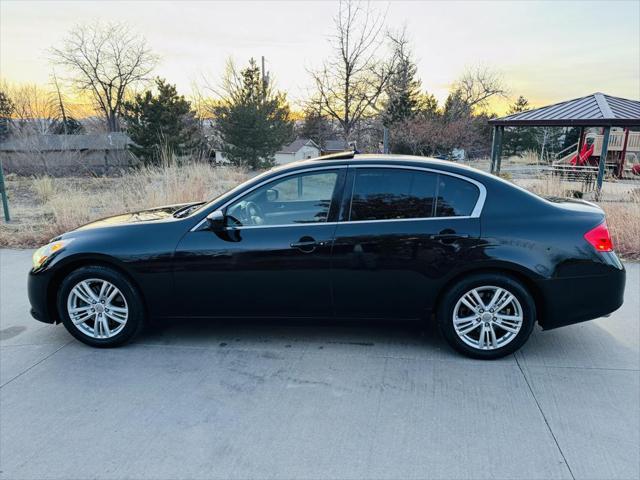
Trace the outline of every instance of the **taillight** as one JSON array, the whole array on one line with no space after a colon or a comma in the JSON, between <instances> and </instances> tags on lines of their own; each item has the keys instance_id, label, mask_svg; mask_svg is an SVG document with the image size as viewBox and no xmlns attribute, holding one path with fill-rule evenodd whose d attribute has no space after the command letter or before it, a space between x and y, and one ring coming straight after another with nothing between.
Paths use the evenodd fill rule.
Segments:
<instances>
[{"instance_id":1,"label":"taillight","mask_svg":"<svg viewBox=\"0 0 640 480\"><path fill-rule=\"evenodd\" d=\"M584 237L597 251L606 252L613 251L613 245L609 231L605 221L599 225L586 233Z\"/></svg>"}]
</instances>

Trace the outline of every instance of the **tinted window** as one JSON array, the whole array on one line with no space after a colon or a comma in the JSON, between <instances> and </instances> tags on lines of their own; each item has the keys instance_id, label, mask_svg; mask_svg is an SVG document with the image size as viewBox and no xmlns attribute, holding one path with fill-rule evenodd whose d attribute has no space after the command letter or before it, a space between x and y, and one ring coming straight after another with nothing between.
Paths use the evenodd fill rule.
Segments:
<instances>
[{"instance_id":1,"label":"tinted window","mask_svg":"<svg viewBox=\"0 0 640 480\"><path fill-rule=\"evenodd\" d=\"M354 182L350 216L350 221L417 218L433 217L433 212L436 181L436 174L407 170L374 168L376 169L357 169Z\"/></svg>"},{"instance_id":2,"label":"tinted window","mask_svg":"<svg viewBox=\"0 0 640 480\"><path fill-rule=\"evenodd\" d=\"M439 175L436 212L436 216L440 217L459 216L470 216L477 202L479 195L479 190L477 186L467 181L447 175Z\"/></svg>"},{"instance_id":3,"label":"tinted window","mask_svg":"<svg viewBox=\"0 0 640 480\"><path fill-rule=\"evenodd\" d=\"M289 224L326 222L327 220L338 173L334 171L328 171L324 171L295 175L276 181L259 188L229 206L226 213L230 224L238 226L255 225L285 225Z\"/></svg>"}]
</instances>

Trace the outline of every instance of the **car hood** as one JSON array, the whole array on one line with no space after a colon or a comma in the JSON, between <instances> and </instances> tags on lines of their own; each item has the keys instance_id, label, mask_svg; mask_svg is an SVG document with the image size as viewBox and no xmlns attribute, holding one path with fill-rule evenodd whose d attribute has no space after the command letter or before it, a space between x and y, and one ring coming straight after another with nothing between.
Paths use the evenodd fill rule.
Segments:
<instances>
[{"instance_id":1,"label":"car hood","mask_svg":"<svg viewBox=\"0 0 640 480\"><path fill-rule=\"evenodd\" d=\"M79 227L75 231L130 224L134 224L142 222L158 221L170 218L174 218L174 214L179 211L191 206L200 205L202 202L195 202L191 203L170 205L144 210L107 217L89 223Z\"/></svg>"}]
</instances>

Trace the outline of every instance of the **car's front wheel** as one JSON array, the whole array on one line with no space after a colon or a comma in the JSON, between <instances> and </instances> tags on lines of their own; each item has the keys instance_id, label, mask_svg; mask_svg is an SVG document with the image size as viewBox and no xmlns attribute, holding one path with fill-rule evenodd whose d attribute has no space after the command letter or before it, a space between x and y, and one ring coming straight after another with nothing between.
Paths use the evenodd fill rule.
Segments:
<instances>
[{"instance_id":1,"label":"car's front wheel","mask_svg":"<svg viewBox=\"0 0 640 480\"><path fill-rule=\"evenodd\" d=\"M96 347L112 347L119 346L131 340L142 328L144 321L144 312L140 295L128 279L117 271L103 266L86 266L73 271L62 281L58 293L57 304L59 313L64 325L71 335L86 344Z\"/></svg>"},{"instance_id":2,"label":"car's front wheel","mask_svg":"<svg viewBox=\"0 0 640 480\"><path fill-rule=\"evenodd\" d=\"M524 344L532 332L536 317L535 304L531 295L521 283L510 276L488 273L472 275L460 281L445 293L438 312L438 322L441 332L450 345L462 353L473 358L488 359L498 358L514 352Z\"/></svg>"}]
</instances>

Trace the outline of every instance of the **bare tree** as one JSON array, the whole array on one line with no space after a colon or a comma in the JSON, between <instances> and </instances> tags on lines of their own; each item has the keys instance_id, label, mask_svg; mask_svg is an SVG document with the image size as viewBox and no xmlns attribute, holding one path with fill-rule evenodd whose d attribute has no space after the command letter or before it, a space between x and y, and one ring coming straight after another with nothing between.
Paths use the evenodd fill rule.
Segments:
<instances>
[{"instance_id":1,"label":"bare tree","mask_svg":"<svg viewBox=\"0 0 640 480\"><path fill-rule=\"evenodd\" d=\"M316 90L313 102L319 103L322 113L337 121L345 141L349 142L355 129L361 121L379 112L381 99L393 68L392 62L381 60L377 54L383 38L384 16L371 10L368 4L352 0L341 0L338 13L334 20L336 32L331 38L331 44L334 50L334 55L324 63L321 69L310 72Z\"/></svg>"},{"instance_id":2,"label":"bare tree","mask_svg":"<svg viewBox=\"0 0 640 480\"><path fill-rule=\"evenodd\" d=\"M78 90L90 93L103 117L109 131L118 131L121 108L129 89L141 82L149 79L149 75L157 63L157 58L149 49L144 38L134 33L124 24L96 24L77 26L71 30L60 48L51 49L54 62L65 68L73 75L71 79L73 84Z\"/></svg>"},{"instance_id":3,"label":"bare tree","mask_svg":"<svg viewBox=\"0 0 640 480\"><path fill-rule=\"evenodd\" d=\"M50 127L57 117L57 113L56 104L52 92L36 84L21 84L19 85L8 85L6 88L8 95L14 105L13 116L15 121L13 122L14 132L23 135L29 135L44 134L48 133Z\"/></svg>"},{"instance_id":4,"label":"bare tree","mask_svg":"<svg viewBox=\"0 0 640 480\"><path fill-rule=\"evenodd\" d=\"M487 107L489 99L496 96L503 97L507 96L508 90L504 84L500 74L486 66L478 66L466 70L460 78L453 86L452 91L459 96L460 101L472 111Z\"/></svg>"}]
</instances>

